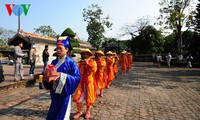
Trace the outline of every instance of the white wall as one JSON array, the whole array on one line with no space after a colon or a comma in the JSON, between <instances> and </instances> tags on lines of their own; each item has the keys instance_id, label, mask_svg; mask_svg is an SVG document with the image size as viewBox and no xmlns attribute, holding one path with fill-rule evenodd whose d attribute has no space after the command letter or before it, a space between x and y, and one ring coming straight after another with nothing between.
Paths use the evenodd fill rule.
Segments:
<instances>
[{"instance_id":1,"label":"white wall","mask_svg":"<svg viewBox=\"0 0 200 120\"><path fill-rule=\"evenodd\" d=\"M39 42L37 43L36 44L37 47L36 48L37 52L36 65L43 65L42 54L43 51L45 47L45 45L48 45L49 46L49 50L48 51L50 56L49 57L49 63L50 65L51 61L55 59L57 57L53 56L53 53L57 52L53 50L57 47L56 46L55 44L49 44L41 42Z\"/></svg>"}]
</instances>

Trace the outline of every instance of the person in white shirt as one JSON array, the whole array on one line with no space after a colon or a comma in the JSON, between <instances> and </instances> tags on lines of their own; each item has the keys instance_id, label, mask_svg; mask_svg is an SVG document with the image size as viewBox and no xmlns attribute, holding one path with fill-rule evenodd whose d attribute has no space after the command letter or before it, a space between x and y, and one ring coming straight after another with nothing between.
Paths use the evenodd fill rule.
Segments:
<instances>
[{"instance_id":1,"label":"person in white shirt","mask_svg":"<svg viewBox=\"0 0 200 120\"><path fill-rule=\"evenodd\" d=\"M170 62L172 58L172 56L170 52L169 51L166 57L166 60L168 68L170 68Z\"/></svg>"},{"instance_id":2,"label":"person in white shirt","mask_svg":"<svg viewBox=\"0 0 200 120\"><path fill-rule=\"evenodd\" d=\"M33 76L35 67L36 57L36 45L33 45L31 50L30 53L30 67L29 76Z\"/></svg>"}]
</instances>

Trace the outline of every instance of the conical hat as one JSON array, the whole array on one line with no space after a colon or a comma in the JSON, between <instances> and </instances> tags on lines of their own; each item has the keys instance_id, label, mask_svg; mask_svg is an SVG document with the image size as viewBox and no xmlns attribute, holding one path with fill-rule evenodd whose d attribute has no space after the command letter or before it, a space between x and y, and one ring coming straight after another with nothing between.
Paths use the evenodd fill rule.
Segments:
<instances>
[{"instance_id":1,"label":"conical hat","mask_svg":"<svg viewBox=\"0 0 200 120\"><path fill-rule=\"evenodd\" d=\"M105 54L110 55L108 54L112 55L114 54L110 51L109 51Z\"/></svg>"},{"instance_id":2,"label":"conical hat","mask_svg":"<svg viewBox=\"0 0 200 120\"><path fill-rule=\"evenodd\" d=\"M126 51L124 50L120 53L125 54L126 54Z\"/></svg>"},{"instance_id":3,"label":"conical hat","mask_svg":"<svg viewBox=\"0 0 200 120\"><path fill-rule=\"evenodd\" d=\"M117 53L115 52L113 52L113 55L117 55Z\"/></svg>"},{"instance_id":4,"label":"conical hat","mask_svg":"<svg viewBox=\"0 0 200 120\"><path fill-rule=\"evenodd\" d=\"M103 57L104 55L104 54L102 50L99 50L94 53L101 54Z\"/></svg>"},{"instance_id":5,"label":"conical hat","mask_svg":"<svg viewBox=\"0 0 200 120\"><path fill-rule=\"evenodd\" d=\"M86 49L82 49L80 52L80 54L86 53L90 53L92 56L93 54L87 47Z\"/></svg>"}]
</instances>

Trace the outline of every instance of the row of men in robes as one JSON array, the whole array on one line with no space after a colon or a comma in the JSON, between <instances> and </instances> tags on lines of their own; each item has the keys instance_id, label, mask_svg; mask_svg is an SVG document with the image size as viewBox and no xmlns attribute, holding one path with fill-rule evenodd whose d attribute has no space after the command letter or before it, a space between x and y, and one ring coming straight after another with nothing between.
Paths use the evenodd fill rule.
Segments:
<instances>
[{"instance_id":1,"label":"row of men in robes","mask_svg":"<svg viewBox=\"0 0 200 120\"><path fill-rule=\"evenodd\" d=\"M95 52L95 56L93 56L93 53L88 49L82 49L80 53L82 57L80 61L79 60L78 65L80 72L81 76L81 80L75 92L73 97L73 101L76 102L77 110L78 110L76 114L72 117L75 119L79 118L83 113L82 110L83 101L85 100L86 102L86 110L85 117L86 119L90 118L90 111L92 106L95 102L96 98L98 98L99 95L101 98L103 95L103 91L105 88L109 88L112 81L114 80L116 72L118 72L118 62L119 58L114 54L110 51L106 53L106 55L105 57L103 51L99 50ZM98 90L100 93L98 96Z\"/></svg>"},{"instance_id":2,"label":"row of men in robes","mask_svg":"<svg viewBox=\"0 0 200 120\"><path fill-rule=\"evenodd\" d=\"M102 97L103 97L103 90L106 88L110 88L110 86L113 80L114 80L118 73L118 67L119 59L123 70L130 70L132 62L131 63L129 60L133 61L132 60L132 57L127 57L132 55L126 52L122 52L120 58L118 56L115 52L108 51L105 56L103 52L104 51L99 50L95 52L95 56L93 56L93 53L88 49L82 49L80 53L82 57L80 61L78 62L78 66L80 71L81 77L81 81L78 86L73 97L73 101L76 102L77 109L77 113L73 116L74 119L78 119L79 117L83 115L82 108L82 106L85 99L86 103L86 110L85 117L86 119L90 118L90 111L92 106L95 102L96 98L98 98L98 96ZM98 95L98 91L101 93Z\"/></svg>"}]
</instances>

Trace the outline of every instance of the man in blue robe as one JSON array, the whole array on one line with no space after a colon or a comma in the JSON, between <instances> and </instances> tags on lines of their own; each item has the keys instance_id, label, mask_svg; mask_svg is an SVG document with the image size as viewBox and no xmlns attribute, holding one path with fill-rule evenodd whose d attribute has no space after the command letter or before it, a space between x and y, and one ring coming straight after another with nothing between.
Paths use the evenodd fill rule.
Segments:
<instances>
[{"instance_id":1,"label":"man in blue robe","mask_svg":"<svg viewBox=\"0 0 200 120\"><path fill-rule=\"evenodd\" d=\"M71 96L75 91L79 83L81 78L78 66L77 66L76 62L67 55L67 54L71 47L72 49L70 42L70 38L66 36L67 37L62 37L58 38L57 43L57 49L56 47L57 53L57 58L54 60L53 60L51 64L55 66L57 69L56 75L54 75L53 79L49 82L46 80L50 78L45 74L45 80L43 81L45 88L50 90L51 100L52 100L51 103L46 120L69 120L71 107Z\"/></svg>"}]
</instances>

